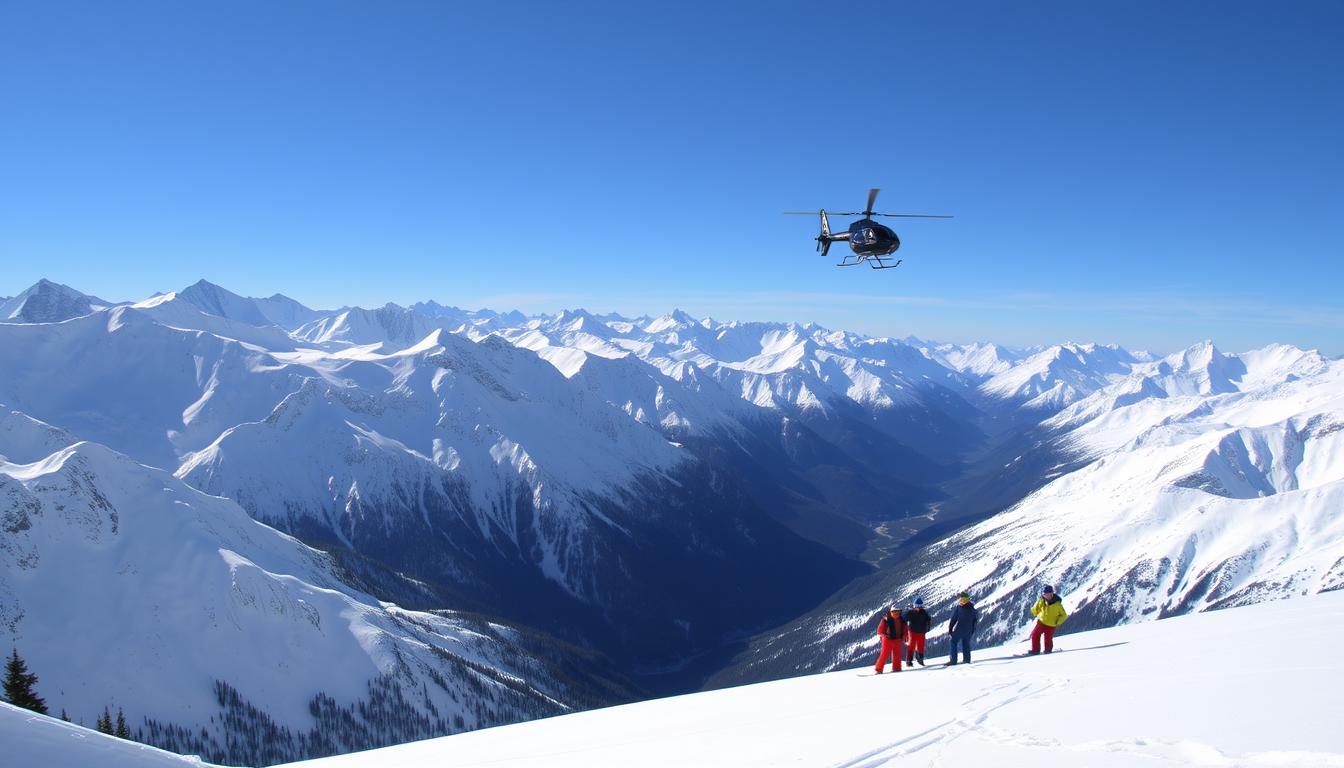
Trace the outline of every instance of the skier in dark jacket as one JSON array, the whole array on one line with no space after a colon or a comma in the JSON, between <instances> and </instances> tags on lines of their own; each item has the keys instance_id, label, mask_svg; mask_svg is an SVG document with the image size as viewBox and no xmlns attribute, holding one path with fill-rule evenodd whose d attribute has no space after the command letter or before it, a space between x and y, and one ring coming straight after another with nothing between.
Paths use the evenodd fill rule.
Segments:
<instances>
[{"instance_id":1,"label":"skier in dark jacket","mask_svg":"<svg viewBox=\"0 0 1344 768\"><path fill-rule=\"evenodd\" d=\"M876 674L882 674L888 657L892 658L893 672L901 672L902 641L906 630L899 607L892 607L887 615L883 616L877 627L877 633L881 640L881 651L876 666Z\"/></svg>"},{"instance_id":2,"label":"skier in dark jacket","mask_svg":"<svg viewBox=\"0 0 1344 768\"><path fill-rule=\"evenodd\" d=\"M977 617L977 612L970 600L968 593L963 592L959 594L959 603L954 609L949 623L950 651L950 659L946 666L957 665L957 650L960 645L962 656L962 663L970 663L970 643L972 635L976 627Z\"/></svg>"},{"instance_id":3,"label":"skier in dark jacket","mask_svg":"<svg viewBox=\"0 0 1344 768\"><path fill-rule=\"evenodd\" d=\"M907 628L906 664L911 665L917 660L920 665L924 666L924 661L926 634L930 630L932 618L923 607L922 598L916 597L912 607L902 615Z\"/></svg>"}]
</instances>

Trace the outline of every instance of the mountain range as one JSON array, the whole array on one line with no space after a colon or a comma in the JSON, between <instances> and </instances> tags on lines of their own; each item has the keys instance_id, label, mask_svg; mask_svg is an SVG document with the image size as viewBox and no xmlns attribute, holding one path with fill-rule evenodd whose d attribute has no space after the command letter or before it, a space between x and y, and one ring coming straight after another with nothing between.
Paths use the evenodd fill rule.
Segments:
<instances>
[{"instance_id":1,"label":"mountain range","mask_svg":"<svg viewBox=\"0 0 1344 768\"><path fill-rule=\"evenodd\" d=\"M680 312L632 318L574 310L535 316L435 304L314 310L282 295L248 299L205 281L137 302L112 303L45 281L0 306L0 595L0 639L31 652L41 669L117 653L117 675L71 665L52 676L70 713L88 721L115 698L150 742L200 751L216 762L276 762L662 694L841 668L871 653L875 612L919 595L939 614L966 588L982 607L985 643L1007 640L1030 623L1022 607L1044 579L1058 585L1084 628L1337 589L1344 581L1341 505L1344 362L1285 345L1229 355L1207 341L1167 356L1075 343L1028 349L865 336L809 324L717 321ZM347 712L378 712L363 721L404 723L383 734L332 726ZM167 677L189 681L169 695Z\"/></svg>"}]
</instances>

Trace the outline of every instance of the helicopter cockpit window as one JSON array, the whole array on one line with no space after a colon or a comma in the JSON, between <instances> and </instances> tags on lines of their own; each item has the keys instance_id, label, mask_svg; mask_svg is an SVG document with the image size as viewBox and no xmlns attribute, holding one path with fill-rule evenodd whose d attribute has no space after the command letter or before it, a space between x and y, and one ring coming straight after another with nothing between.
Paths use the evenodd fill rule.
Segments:
<instances>
[{"instance_id":1,"label":"helicopter cockpit window","mask_svg":"<svg viewBox=\"0 0 1344 768\"><path fill-rule=\"evenodd\" d=\"M865 228L855 232L851 239L854 242L861 244L872 244L876 241L874 230L870 228Z\"/></svg>"}]
</instances>

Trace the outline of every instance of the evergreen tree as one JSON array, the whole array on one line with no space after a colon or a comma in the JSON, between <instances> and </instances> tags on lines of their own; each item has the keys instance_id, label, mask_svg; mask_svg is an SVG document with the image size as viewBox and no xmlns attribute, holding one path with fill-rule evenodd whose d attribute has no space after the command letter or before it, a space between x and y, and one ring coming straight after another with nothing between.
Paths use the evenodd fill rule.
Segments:
<instances>
[{"instance_id":1,"label":"evergreen tree","mask_svg":"<svg viewBox=\"0 0 1344 768\"><path fill-rule=\"evenodd\" d=\"M36 674L29 673L25 663L19 656L15 647L6 665L6 670L3 686L5 700L16 706L43 714L48 712L45 701L33 690L38 678Z\"/></svg>"},{"instance_id":2,"label":"evergreen tree","mask_svg":"<svg viewBox=\"0 0 1344 768\"><path fill-rule=\"evenodd\" d=\"M130 733L125 719L123 710L119 707L116 721L115 734L118 738L126 739L130 739Z\"/></svg>"},{"instance_id":3,"label":"evergreen tree","mask_svg":"<svg viewBox=\"0 0 1344 768\"><path fill-rule=\"evenodd\" d=\"M96 730L101 733L109 734L113 734L113 727L110 713L106 705L103 712L99 717L97 721Z\"/></svg>"},{"instance_id":4,"label":"evergreen tree","mask_svg":"<svg viewBox=\"0 0 1344 768\"><path fill-rule=\"evenodd\" d=\"M65 722L71 722L70 718L63 707L61 711L60 719Z\"/></svg>"}]
</instances>

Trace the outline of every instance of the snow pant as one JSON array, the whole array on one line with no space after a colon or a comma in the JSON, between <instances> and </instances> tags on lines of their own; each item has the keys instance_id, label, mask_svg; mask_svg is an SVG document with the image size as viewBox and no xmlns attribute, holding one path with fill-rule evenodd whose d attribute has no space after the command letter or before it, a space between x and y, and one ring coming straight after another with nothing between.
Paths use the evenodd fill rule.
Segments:
<instances>
[{"instance_id":1,"label":"snow pant","mask_svg":"<svg viewBox=\"0 0 1344 768\"><path fill-rule=\"evenodd\" d=\"M879 674L883 671L889 657L892 661L893 671L898 672L901 670L901 649L902 643L900 639L893 639L883 636L881 638L881 650L879 658L876 665L876 670Z\"/></svg>"},{"instance_id":2,"label":"snow pant","mask_svg":"<svg viewBox=\"0 0 1344 768\"><path fill-rule=\"evenodd\" d=\"M917 657L922 661L925 652L926 634L911 631L908 636L908 643L906 647L906 662L908 666Z\"/></svg>"},{"instance_id":3,"label":"snow pant","mask_svg":"<svg viewBox=\"0 0 1344 768\"><path fill-rule=\"evenodd\" d=\"M1044 649L1047 653L1053 651L1053 635L1057 628L1044 624L1038 620L1031 634L1031 651L1034 653L1041 651L1041 639L1044 638Z\"/></svg>"},{"instance_id":4,"label":"snow pant","mask_svg":"<svg viewBox=\"0 0 1344 768\"><path fill-rule=\"evenodd\" d=\"M960 644L963 664L971 662L970 655L970 635L960 636L952 635L950 639L950 662L956 663L957 649Z\"/></svg>"}]
</instances>

